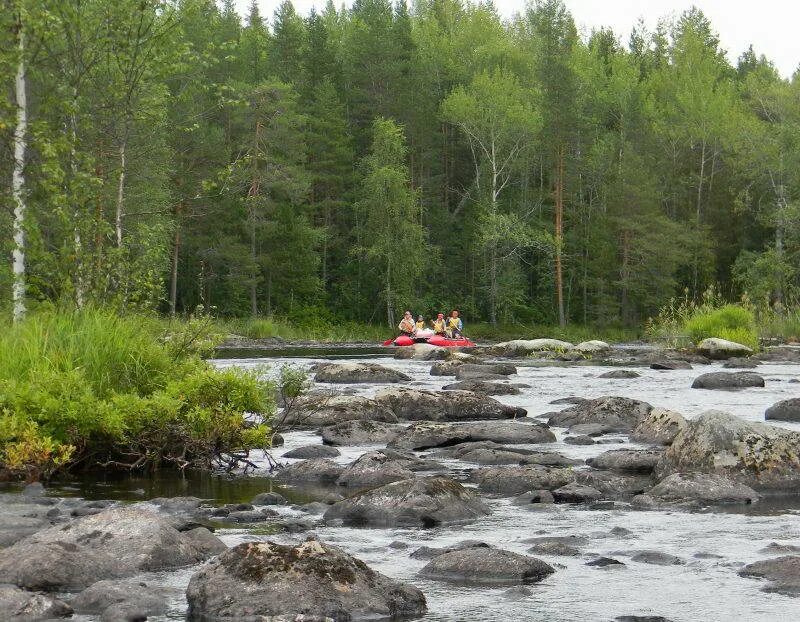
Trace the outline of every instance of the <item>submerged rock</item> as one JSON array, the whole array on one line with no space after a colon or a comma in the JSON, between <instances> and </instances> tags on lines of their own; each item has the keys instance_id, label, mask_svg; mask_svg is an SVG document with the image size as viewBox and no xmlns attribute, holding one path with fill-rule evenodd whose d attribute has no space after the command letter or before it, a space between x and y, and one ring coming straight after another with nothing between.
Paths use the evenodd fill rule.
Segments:
<instances>
[{"instance_id":1,"label":"submerged rock","mask_svg":"<svg viewBox=\"0 0 800 622\"><path fill-rule=\"evenodd\" d=\"M737 357L748 356L754 353L750 347L738 343L718 338L708 338L703 340L697 345L696 349L698 353L711 359L718 360L722 360Z\"/></svg>"},{"instance_id":2,"label":"submerged rock","mask_svg":"<svg viewBox=\"0 0 800 622\"><path fill-rule=\"evenodd\" d=\"M447 478L432 477L405 480L396 482L357 494L333 505L325 512L324 519L327 523L341 523L348 526L379 527L426 527L467 522L491 513L489 508L481 502L476 493Z\"/></svg>"},{"instance_id":3,"label":"submerged rock","mask_svg":"<svg viewBox=\"0 0 800 622\"><path fill-rule=\"evenodd\" d=\"M607 379L631 379L640 377L641 374L635 371L631 370L622 369L620 370L614 370L606 372L598 376L598 378Z\"/></svg>"},{"instance_id":4,"label":"submerged rock","mask_svg":"<svg viewBox=\"0 0 800 622\"><path fill-rule=\"evenodd\" d=\"M336 457L340 455L340 451L332 447L324 445L307 445L290 451L283 454L282 458L302 459L319 458Z\"/></svg>"},{"instance_id":5,"label":"submerged rock","mask_svg":"<svg viewBox=\"0 0 800 622\"><path fill-rule=\"evenodd\" d=\"M752 369L757 367L760 363L756 360L752 358L729 358L723 365L724 368L731 369Z\"/></svg>"},{"instance_id":6,"label":"submerged rock","mask_svg":"<svg viewBox=\"0 0 800 622\"><path fill-rule=\"evenodd\" d=\"M536 491L530 491L520 495L513 500L512 505L526 507L524 506L534 505L551 504L555 502L555 499L552 493L548 490L538 490Z\"/></svg>"},{"instance_id":7,"label":"submerged rock","mask_svg":"<svg viewBox=\"0 0 800 622\"><path fill-rule=\"evenodd\" d=\"M418 617L426 611L425 597L419 589L392 579L370 569L367 565L338 548L315 540L308 540L298 545L282 545L270 542L240 544L223 554L192 576L186 594L189 606L188 619L192 621L245 619L306 620L331 620L341 622L372 619L400 619Z\"/></svg>"},{"instance_id":8,"label":"submerged rock","mask_svg":"<svg viewBox=\"0 0 800 622\"><path fill-rule=\"evenodd\" d=\"M467 442L488 441L510 444L530 444L555 442L556 438L552 431L545 424L514 422L516 421L498 421L494 422L436 423L421 422L413 424L391 442L390 446L400 448L418 450L440 447L445 447Z\"/></svg>"},{"instance_id":9,"label":"submerged rock","mask_svg":"<svg viewBox=\"0 0 800 622\"><path fill-rule=\"evenodd\" d=\"M321 428L322 442L327 445L342 446L373 445L389 443L401 432L405 429L404 425L362 420L344 422Z\"/></svg>"},{"instance_id":10,"label":"submerged rock","mask_svg":"<svg viewBox=\"0 0 800 622\"><path fill-rule=\"evenodd\" d=\"M794 432L757 422L750 422L721 411L707 411L688 423L678 435L659 461L656 470L657 478L662 479L674 473L706 473L722 475L748 486L759 492L800 492L800 432Z\"/></svg>"},{"instance_id":11,"label":"submerged rock","mask_svg":"<svg viewBox=\"0 0 800 622\"><path fill-rule=\"evenodd\" d=\"M603 426L604 431L628 432L638 425L652 410L652 406L645 402L622 397L602 397L574 405L550 416L548 420L549 425L554 426L571 428L580 424L597 424Z\"/></svg>"},{"instance_id":12,"label":"submerged rock","mask_svg":"<svg viewBox=\"0 0 800 622\"><path fill-rule=\"evenodd\" d=\"M685 561L677 556L654 550L644 550L632 552L631 559L633 561L641 563L666 566L673 565L684 565Z\"/></svg>"},{"instance_id":13,"label":"submerged rock","mask_svg":"<svg viewBox=\"0 0 800 622\"><path fill-rule=\"evenodd\" d=\"M765 579L769 581L768 585L763 589L767 591L780 593L793 596L800 596L800 555L789 555L748 564L739 571L740 576Z\"/></svg>"},{"instance_id":14,"label":"submerged rock","mask_svg":"<svg viewBox=\"0 0 800 622\"><path fill-rule=\"evenodd\" d=\"M585 565L590 566L602 568L609 567L620 566L624 566L625 564L617 559L603 556L601 556L586 563Z\"/></svg>"},{"instance_id":15,"label":"submerged rock","mask_svg":"<svg viewBox=\"0 0 800 622\"><path fill-rule=\"evenodd\" d=\"M546 536L528 539L524 542L534 545L528 551L535 554L563 556L571 556L575 557L581 554L580 548L584 546L588 543L587 539L579 536L569 535L571 536Z\"/></svg>"},{"instance_id":16,"label":"submerged rock","mask_svg":"<svg viewBox=\"0 0 800 622\"><path fill-rule=\"evenodd\" d=\"M374 398L377 402L389 408L398 419L412 421L460 421L506 419L526 416L526 411L522 408L507 406L489 397L479 395L466 391L432 391L398 387L379 391Z\"/></svg>"},{"instance_id":17,"label":"submerged rock","mask_svg":"<svg viewBox=\"0 0 800 622\"><path fill-rule=\"evenodd\" d=\"M765 410L765 419L770 420L785 421L800 422L800 398L790 398L777 402Z\"/></svg>"},{"instance_id":18,"label":"submerged rock","mask_svg":"<svg viewBox=\"0 0 800 622\"><path fill-rule=\"evenodd\" d=\"M721 475L698 473L674 473L661 481L647 492L648 496L659 501L683 503L689 502L707 504L749 504L757 501L760 496L750 487Z\"/></svg>"},{"instance_id":19,"label":"submerged rock","mask_svg":"<svg viewBox=\"0 0 800 622\"><path fill-rule=\"evenodd\" d=\"M464 540L453 545L439 548L434 547L422 546L410 554L410 557L414 559L423 559L428 560L443 554L454 551L475 548L492 548L491 546L483 542L475 540Z\"/></svg>"},{"instance_id":20,"label":"submerged rock","mask_svg":"<svg viewBox=\"0 0 800 622\"><path fill-rule=\"evenodd\" d=\"M52 596L24 590L12 585L0 585L0 619L4 622L35 622L63 618L72 617L73 609L66 603Z\"/></svg>"},{"instance_id":21,"label":"submerged rock","mask_svg":"<svg viewBox=\"0 0 800 622\"><path fill-rule=\"evenodd\" d=\"M317 363L310 369L315 375L315 381L325 383L397 383L410 381L411 377L399 371L373 363L351 363Z\"/></svg>"},{"instance_id":22,"label":"submerged rock","mask_svg":"<svg viewBox=\"0 0 800 622\"><path fill-rule=\"evenodd\" d=\"M478 547L456 550L435 557L420 571L420 575L432 579L457 582L488 584L530 584L539 582L555 571L551 566L536 558L500 549Z\"/></svg>"},{"instance_id":23,"label":"submerged rock","mask_svg":"<svg viewBox=\"0 0 800 622\"><path fill-rule=\"evenodd\" d=\"M763 377L753 372L711 372L700 376L695 379L692 384L692 389L726 389L756 387L765 387L765 382Z\"/></svg>"},{"instance_id":24,"label":"submerged rock","mask_svg":"<svg viewBox=\"0 0 800 622\"><path fill-rule=\"evenodd\" d=\"M503 496L516 496L531 490L547 490L552 491L574 481L575 475L571 468L549 467L538 465L528 465L513 467L490 467L478 469L471 474L471 480L477 483L480 490L487 493Z\"/></svg>"},{"instance_id":25,"label":"submerged rock","mask_svg":"<svg viewBox=\"0 0 800 622\"><path fill-rule=\"evenodd\" d=\"M688 370L692 369L692 365L688 361L677 359L662 359L651 362L650 368L656 370Z\"/></svg>"},{"instance_id":26,"label":"submerged rock","mask_svg":"<svg viewBox=\"0 0 800 622\"><path fill-rule=\"evenodd\" d=\"M83 589L102 579L127 577L142 572L175 568L203 561L223 548L224 544L211 534L204 540L177 530L169 518L140 508L118 507L62 525L54 526L32 535L4 550L0 562L0 583L11 583L28 589L69 590ZM209 539L215 546L210 548Z\"/></svg>"},{"instance_id":27,"label":"submerged rock","mask_svg":"<svg viewBox=\"0 0 800 622\"><path fill-rule=\"evenodd\" d=\"M677 435L686 425L687 421L680 413L662 408L653 408L633 429L630 434L630 439L639 442L667 445L671 444Z\"/></svg>"},{"instance_id":28,"label":"submerged rock","mask_svg":"<svg viewBox=\"0 0 800 622\"><path fill-rule=\"evenodd\" d=\"M663 450L649 449L644 450L624 449L617 449L604 452L598 456L586 460L587 464L597 469L602 469L621 472L638 473L648 474L652 473L658 461L663 454Z\"/></svg>"}]
</instances>

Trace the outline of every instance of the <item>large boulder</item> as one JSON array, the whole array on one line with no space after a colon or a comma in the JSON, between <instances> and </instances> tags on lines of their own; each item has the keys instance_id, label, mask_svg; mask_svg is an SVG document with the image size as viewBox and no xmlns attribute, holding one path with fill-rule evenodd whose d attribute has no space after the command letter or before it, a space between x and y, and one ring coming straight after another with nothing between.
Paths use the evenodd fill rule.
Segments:
<instances>
[{"instance_id":1,"label":"large boulder","mask_svg":"<svg viewBox=\"0 0 800 622\"><path fill-rule=\"evenodd\" d=\"M771 420L800 422L800 398L790 398L778 402L769 407L765 412L765 420Z\"/></svg>"},{"instance_id":2,"label":"large boulder","mask_svg":"<svg viewBox=\"0 0 800 622\"><path fill-rule=\"evenodd\" d=\"M490 510L480 500L476 493L447 478L433 477L403 480L357 494L334 504L325 512L324 519L327 523L340 523L350 526L379 527L426 527L467 522L489 514Z\"/></svg>"},{"instance_id":3,"label":"large boulder","mask_svg":"<svg viewBox=\"0 0 800 622\"><path fill-rule=\"evenodd\" d=\"M421 422L415 423L408 427L404 433L398 436L390 443L390 447L418 450L455 445L460 443L484 441L511 444L530 444L555 442L556 438L552 431L544 423L525 423L513 421L482 422L451 423Z\"/></svg>"},{"instance_id":4,"label":"large boulder","mask_svg":"<svg viewBox=\"0 0 800 622\"><path fill-rule=\"evenodd\" d=\"M297 484L334 484L344 470L344 466L336 463L329 459L323 458L305 460L291 464L281 469L275 474L274 479L279 482Z\"/></svg>"},{"instance_id":5,"label":"large boulder","mask_svg":"<svg viewBox=\"0 0 800 622\"><path fill-rule=\"evenodd\" d=\"M168 517L141 508L119 507L78 519L68 524L54 526L32 535L4 550L0 560L0 583L8 583L29 589L68 590L83 589L102 579L127 577L141 572L164 570L198 563L225 548L223 543L209 533L207 538L196 538L190 531L180 532Z\"/></svg>"},{"instance_id":6,"label":"large boulder","mask_svg":"<svg viewBox=\"0 0 800 622\"><path fill-rule=\"evenodd\" d=\"M102 580L91 585L71 599L70 604L77 614L102 614L114 606L125 605L129 608L137 610L144 616L150 616L163 615L167 613L167 596L164 591L138 580Z\"/></svg>"},{"instance_id":7,"label":"large boulder","mask_svg":"<svg viewBox=\"0 0 800 622\"><path fill-rule=\"evenodd\" d=\"M611 350L611 346L606 342L599 340L589 340L579 343L573 347L574 351L578 352L585 355L593 355L606 353Z\"/></svg>"},{"instance_id":8,"label":"large boulder","mask_svg":"<svg viewBox=\"0 0 800 622\"><path fill-rule=\"evenodd\" d=\"M524 417L528 413L522 408L507 406L489 397L479 395L466 391L432 391L398 387L381 390L377 393L375 399L378 403L387 406L400 420L419 421L459 421L505 419Z\"/></svg>"},{"instance_id":9,"label":"large boulder","mask_svg":"<svg viewBox=\"0 0 800 622\"><path fill-rule=\"evenodd\" d=\"M314 395L297 399L292 405L288 413L284 412L285 423L297 428L313 428L332 425L348 421L364 421L396 423L398 419L387 406L367 397L352 395Z\"/></svg>"},{"instance_id":10,"label":"large boulder","mask_svg":"<svg viewBox=\"0 0 800 622\"><path fill-rule=\"evenodd\" d=\"M660 479L677 472L682 473L708 473L722 475L744 484L760 492L800 492L800 432L794 432L757 422L750 422L721 411L707 411L686 425L663 455L656 468L656 475Z\"/></svg>"},{"instance_id":11,"label":"large boulder","mask_svg":"<svg viewBox=\"0 0 800 622\"><path fill-rule=\"evenodd\" d=\"M533 353L542 352L565 352L574 349L574 344L556 339L540 338L539 339L525 340L520 339L499 343L493 346L493 350L497 353L509 356L526 356Z\"/></svg>"},{"instance_id":12,"label":"large boulder","mask_svg":"<svg viewBox=\"0 0 800 622\"><path fill-rule=\"evenodd\" d=\"M27 591L12 585L0 585L0 621L5 622L34 622L72 617L73 609L63 601L48 595Z\"/></svg>"},{"instance_id":13,"label":"large boulder","mask_svg":"<svg viewBox=\"0 0 800 622\"><path fill-rule=\"evenodd\" d=\"M349 384L372 383L392 383L407 382L412 379L402 372L372 363L351 363L321 363L314 365L310 370L315 373L315 381L325 383L342 383Z\"/></svg>"},{"instance_id":14,"label":"large boulder","mask_svg":"<svg viewBox=\"0 0 800 622\"><path fill-rule=\"evenodd\" d=\"M315 540L308 540L298 545L283 545L272 542L244 543L229 550L193 575L186 591L189 621L222 620L294 620L347 622L358 620L415 618L426 612L426 600L420 590L371 570L367 565L338 548Z\"/></svg>"},{"instance_id":15,"label":"large boulder","mask_svg":"<svg viewBox=\"0 0 800 622\"><path fill-rule=\"evenodd\" d=\"M750 347L738 343L718 338L707 338L698 343L696 349L698 353L711 359L718 360L722 360L737 357L748 356L754 353Z\"/></svg>"},{"instance_id":16,"label":"large boulder","mask_svg":"<svg viewBox=\"0 0 800 622\"><path fill-rule=\"evenodd\" d=\"M396 451L385 449L365 453L344 469L337 480L337 485L355 488L371 488L392 482L414 478L414 472L423 471L442 470L441 465L429 460L424 460L411 455L402 454Z\"/></svg>"},{"instance_id":17,"label":"large boulder","mask_svg":"<svg viewBox=\"0 0 800 622\"><path fill-rule=\"evenodd\" d=\"M322 442L327 445L342 446L373 445L387 444L397 436L401 431L405 429L403 425L361 420L356 420L339 423L321 428Z\"/></svg>"},{"instance_id":18,"label":"large boulder","mask_svg":"<svg viewBox=\"0 0 800 622\"><path fill-rule=\"evenodd\" d=\"M630 439L634 441L662 445L670 445L677 435L686 425L687 421L681 414L674 411L656 407L651 410L645 417L640 420L630 433Z\"/></svg>"},{"instance_id":19,"label":"large boulder","mask_svg":"<svg viewBox=\"0 0 800 622\"><path fill-rule=\"evenodd\" d=\"M771 559L764 560L749 564L740 570L739 574L744 577L760 578L768 581L765 591L775 592L793 596L800 596L800 555L788 555Z\"/></svg>"},{"instance_id":20,"label":"large boulder","mask_svg":"<svg viewBox=\"0 0 800 622\"><path fill-rule=\"evenodd\" d=\"M306 445L287 452L283 454L282 458L301 459L324 458L330 458L339 456L341 452L334 447L326 445Z\"/></svg>"},{"instance_id":21,"label":"large boulder","mask_svg":"<svg viewBox=\"0 0 800 622\"><path fill-rule=\"evenodd\" d=\"M692 389L730 389L754 387L764 387L765 383L764 378L758 374L753 372L710 372L697 377L692 384Z\"/></svg>"},{"instance_id":22,"label":"large boulder","mask_svg":"<svg viewBox=\"0 0 800 622\"><path fill-rule=\"evenodd\" d=\"M721 475L698 473L674 473L661 481L645 494L657 501L673 503L728 504L749 504L759 500L759 495L752 488Z\"/></svg>"},{"instance_id":23,"label":"large boulder","mask_svg":"<svg viewBox=\"0 0 800 622\"><path fill-rule=\"evenodd\" d=\"M556 571L551 566L539 559L504 550L484 547L472 547L452 551L436 556L420 571L420 575L427 578L464 583L493 584L508 585L537 583Z\"/></svg>"},{"instance_id":24,"label":"large boulder","mask_svg":"<svg viewBox=\"0 0 800 622\"><path fill-rule=\"evenodd\" d=\"M601 469L620 472L642 473L647 474L652 473L659 459L660 459L664 451L653 449L638 450L630 449L618 449L605 452L595 457L586 460L587 464L597 469Z\"/></svg>"},{"instance_id":25,"label":"large boulder","mask_svg":"<svg viewBox=\"0 0 800 622\"><path fill-rule=\"evenodd\" d=\"M602 397L580 403L551 415L548 420L549 425L570 428L577 425L586 424L597 424L603 427L604 431L615 432L629 432L639 424L652 410L652 406L646 402L622 397Z\"/></svg>"},{"instance_id":26,"label":"large boulder","mask_svg":"<svg viewBox=\"0 0 800 622\"><path fill-rule=\"evenodd\" d=\"M477 483L480 491L500 496L516 496L532 490L555 490L575 480L575 473L571 468L559 467L551 467L540 465L525 465L509 467L499 466L476 469L471 475L471 480Z\"/></svg>"},{"instance_id":27,"label":"large boulder","mask_svg":"<svg viewBox=\"0 0 800 622\"><path fill-rule=\"evenodd\" d=\"M446 347L436 346L426 343L416 343L410 346L397 347L394 356L395 359L404 360L414 359L415 360L445 360L448 356L448 351Z\"/></svg>"}]
</instances>

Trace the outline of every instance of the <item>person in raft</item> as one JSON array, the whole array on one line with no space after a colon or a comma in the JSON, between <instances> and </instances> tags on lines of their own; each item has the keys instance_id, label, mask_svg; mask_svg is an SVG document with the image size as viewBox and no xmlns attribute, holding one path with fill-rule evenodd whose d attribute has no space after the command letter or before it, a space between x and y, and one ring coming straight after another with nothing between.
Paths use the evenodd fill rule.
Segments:
<instances>
[{"instance_id":1,"label":"person in raft","mask_svg":"<svg viewBox=\"0 0 800 622\"><path fill-rule=\"evenodd\" d=\"M422 315L418 315L417 320L415 324L415 332L418 331L423 330L425 327L425 323L424 319Z\"/></svg>"},{"instance_id":2,"label":"person in raft","mask_svg":"<svg viewBox=\"0 0 800 622\"><path fill-rule=\"evenodd\" d=\"M410 311L406 311L403 318L399 323L398 327L402 335L411 337L415 333L416 327L412 315Z\"/></svg>"},{"instance_id":3,"label":"person in raft","mask_svg":"<svg viewBox=\"0 0 800 622\"><path fill-rule=\"evenodd\" d=\"M444 336L446 333L446 321L443 313L438 313L437 318L432 321L432 326L434 334Z\"/></svg>"},{"instance_id":4,"label":"person in raft","mask_svg":"<svg viewBox=\"0 0 800 622\"><path fill-rule=\"evenodd\" d=\"M448 338L453 339L459 339L463 338L463 323L459 316L459 312L457 310L453 310L447 322L446 331Z\"/></svg>"}]
</instances>

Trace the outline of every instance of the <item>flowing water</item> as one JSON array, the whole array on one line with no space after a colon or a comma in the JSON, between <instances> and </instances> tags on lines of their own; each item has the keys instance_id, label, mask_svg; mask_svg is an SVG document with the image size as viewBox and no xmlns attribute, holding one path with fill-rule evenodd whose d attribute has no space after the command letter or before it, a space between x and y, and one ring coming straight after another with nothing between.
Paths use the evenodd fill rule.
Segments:
<instances>
[{"instance_id":1,"label":"flowing water","mask_svg":"<svg viewBox=\"0 0 800 622\"><path fill-rule=\"evenodd\" d=\"M611 620L620 615L660 615L674 621L788 621L800 618L800 599L762 591L763 583L736 575L740 565L774 556L758 551L772 542L800 545L800 506L783 500L721 510L689 512L680 510L641 511L618 505L607 509L590 509L576 505L517 507L508 499L487 499L492 515L467 525L429 529L360 529L322 526L314 530L320 539L337 545L388 576L414 583L426 594L429 610L424 621L485 621L538 620L553 622ZM756 371L766 378L766 387L736 391L692 390L689 385L698 374L721 369L719 365L697 367L693 370L661 371L637 368L642 377L622 380L598 378L609 366L528 366L519 362L519 372L512 381L531 385L519 395L497 397L502 402L526 408L531 418L563 407L549 405L552 400L569 396L592 397L615 395L634 398L679 411L691 419L707 409L721 409L753 421L763 421L764 409L778 400L800 395L800 384L788 382L800 375L800 365L762 364ZM507 588L464 586L418 578L417 573L426 562L408 557L417 546L442 546L470 538L524 554L530 546L522 540L543 535L576 535L590 538L585 552L615 557L626 564L603 569L585 565L589 556L568 557L536 554L557 570L540 584L529 586L531 595L515 598L505 594ZM230 480L205 476L191 479L93 481L52 492L97 498L146 499L156 496L194 495L221 501L245 501L267 489L277 490L298 503L309 499L308 492L272 486L270 480L261 475ZM369 360L406 372L418 388L439 389L454 379L429 375L431 363L378 358ZM282 364L305 368L319 360L291 355L274 358L216 359L215 365L262 368L265 375L275 374ZM563 430L556 430L559 441L545 447L582 460L616 447L637 447L621 438L607 444L575 446L562 443ZM266 534L264 529L220 529L217 533L228 545L267 539L290 543L306 535ZM685 563L666 567L629 561L632 550L655 550L679 556ZM286 444L272 454L281 462L292 462L280 456L290 449L321 441L312 431L286 434ZM143 577L184 590L194 569ZM373 447L343 448L338 461L346 464ZM339 385L334 388L369 395L383 387L379 385ZM169 619L182 619L186 604L177 592ZM308 516L298 509L285 506L275 508L284 515ZM476 465L442 461L459 472ZM609 533L614 526L631 530L627 537ZM387 546L395 541L408 546L401 549ZM800 424L782 424L799 431ZM359 358L354 351L345 360Z\"/></svg>"}]
</instances>

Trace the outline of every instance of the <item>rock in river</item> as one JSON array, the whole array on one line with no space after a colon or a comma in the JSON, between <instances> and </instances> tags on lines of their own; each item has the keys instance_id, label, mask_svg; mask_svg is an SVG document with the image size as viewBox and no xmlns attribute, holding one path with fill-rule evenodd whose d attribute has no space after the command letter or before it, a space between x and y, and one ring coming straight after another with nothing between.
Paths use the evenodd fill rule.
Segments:
<instances>
[{"instance_id":1,"label":"rock in river","mask_svg":"<svg viewBox=\"0 0 800 622\"><path fill-rule=\"evenodd\" d=\"M443 360L447 358L448 354L448 349L443 347L434 346L426 343L417 343L410 346L398 347L394 355L395 359L434 360Z\"/></svg>"},{"instance_id":2,"label":"rock in river","mask_svg":"<svg viewBox=\"0 0 800 622\"><path fill-rule=\"evenodd\" d=\"M348 526L381 527L433 527L439 525L467 522L489 514L490 510L481 502L476 493L447 478L432 477L400 481L360 493L336 503L325 512L324 519L327 523L341 523Z\"/></svg>"},{"instance_id":3,"label":"rock in river","mask_svg":"<svg viewBox=\"0 0 800 622\"><path fill-rule=\"evenodd\" d=\"M392 482L414 478L414 471L442 469L436 462L421 459L411 455L405 455L393 450L385 449L365 453L344 469L337 480L337 485L355 488L363 488L380 486Z\"/></svg>"},{"instance_id":4,"label":"rock in river","mask_svg":"<svg viewBox=\"0 0 800 622\"><path fill-rule=\"evenodd\" d=\"M609 379L631 379L640 377L639 373L633 370L620 369L622 370L614 370L606 372L598 376L598 378Z\"/></svg>"},{"instance_id":5,"label":"rock in river","mask_svg":"<svg viewBox=\"0 0 800 622\"><path fill-rule=\"evenodd\" d=\"M692 389L727 389L757 387L765 387L765 382L763 377L753 372L710 372L702 375L696 378L692 384Z\"/></svg>"},{"instance_id":6,"label":"rock in river","mask_svg":"<svg viewBox=\"0 0 800 622\"><path fill-rule=\"evenodd\" d=\"M623 449L612 450L607 451L593 458L588 459L586 463L597 469L603 469L620 472L645 473L651 473L663 453L661 449L647 449L643 450Z\"/></svg>"},{"instance_id":7,"label":"rock in river","mask_svg":"<svg viewBox=\"0 0 800 622\"><path fill-rule=\"evenodd\" d=\"M372 399L361 396L347 395L315 395L296 399L289 413L285 413L286 423L295 427L310 428L333 425L349 421L363 421L397 423L397 417L386 405L380 404Z\"/></svg>"},{"instance_id":8,"label":"rock in river","mask_svg":"<svg viewBox=\"0 0 800 622\"><path fill-rule=\"evenodd\" d=\"M794 596L800 596L800 555L789 555L760 561L746 565L739 573L741 576L766 579L770 582L764 590Z\"/></svg>"},{"instance_id":9,"label":"rock in river","mask_svg":"<svg viewBox=\"0 0 800 622\"><path fill-rule=\"evenodd\" d=\"M496 395L515 395L520 393L519 387L514 384L491 382L480 380L464 380L443 386L443 390L452 390L467 391L487 396Z\"/></svg>"},{"instance_id":10,"label":"rock in river","mask_svg":"<svg viewBox=\"0 0 800 622\"><path fill-rule=\"evenodd\" d=\"M72 617L73 609L61 600L47 595L26 591L11 585L0 585L0 619L4 622L32 622L50 620L57 618Z\"/></svg>"},{"instance_id":11,"label":"rock in river","mask_svg":"<svg viewBox=\"0 0 800 622\"><path fill-rule=\"evenodd\" d=\"M662 408L653 408L648 415L639 421L630 434L630 439L634 441L663 445L669 445L686 424L686 420L680 413Z\"/></svg>"},{"instance_id":12,"label":"rock in river","mask_svg":"<svg viewBox=\"0 0 800 622\"><path fill-rule=\"evenodd\" d=\"M189 606L188 619L192 621L219 620L294 620L347 622L359 620L414 618L426 612L426 599L420 590L371 570L367 565L338 548L310 539L298 545L283 545L272 542L244 543L230 549L192 576L186 594Z\"/></svg>"},{"instance_id":13,"label":"rock in river","mask_svg":"<svg viewBox=\"0 0 800 622\"><path fill-rule=\"evenodd\" d=\"M747 504L755 502L759 499L759 495L750 487L720 475L697 473L674 473L664 479L646 493L650 497L657 501L676 503L725 504Z\"/></svg>"},{"instance_id":14,"label":"rock in river","mask_svg":"<svg viewBox=\"0 0 800 622\"><path fill-rule=\"evenodd\" d=\"M340 455L340 451L333 447L322 445L308 445L306 446L300 447L285 453L282 457L287 458L300 459L336 457Z\"/></svg>"},{"instance_id":15,"label":"rock in river","mask_svg":"<svg viewBox=\"0 0 800 622\"><path fill-rule=\"evenodd\" d=\"M580 403L551 415L548 421L550 426L569 427L581 424L598 424L604 426L606 431L629 432L641 422L652 410L652 406L645 402L622 397L602 397Z\"/></svg>"},{"instance_id":16,"label":"rock in river","mask_svg":"<svg viewBox=\"0 0 800 622\"><path fill-rule=\"evenodd\" d=\"M708 338L703 340L698 344L696 349L698 353L711 359L720 360L728 359L734 357L741 357L753 354L753 350L745 345L730 341L718 338Z\"/></svg>"},{"instance_id":17,"label":"rock in river","mask_svg":"<svg viewBox=\"0 0 800 622\"><path fill-rule=\"evenodd\" d=\"M476 547L451 551L435 557L420 571L420 575L428 578L449 581L469 583L510 585L537 583L556 571L551 566L539 559L500 549Z\"/></svg>"},{"instance_id":18,"label":"rock in river","mask_svg":"<svg viewBox=\"0 0 800 622\"><path fill-rule=\"evenodd\" d=\"M466 391L433 391L413 389L404 387L397 387L379 391L374 398L377 402L388 407L400 420L419 421L460 421L506 419L526 416L526 411L522 408L507 406L489 397L479 395Z\"/></svg>"},{"instance_id":19,"label":"rock in river","mask_svg":"<svg viewBox=\"0 0 800 622\"><path fill-rule=\"evenodd\" d=\"M310 370L315 373L315 381L326 383L392 383L407 382L412 379L402 372L372 363L317 363Z\"/></svg>"},{"instance_id":20,"label":"rock in river","mask_svg":"<svg viewBox=\"0 0 800 622\"><path fill-rule=\"evenodd\" d=\"M303 483L330 484L334 483L343 472L344 467L328 459L322 458L305 460L292 464L278 471L274 478L276 481L288 483Z\"/></svg>"},{"instance_id":21,"label":"rock in river","mask_svg":"<svg viewBox=\"0 0 800 622\"><path fill-rule=\"evenodd\" d=\"M167 517L143 509L120 507L78 519L68 524L54 526L32 535L4 550L0 562L0 583L9 583L30 589L69 590L83 589L102 579L127 577L145 571L163 570L198 563L226 548L215 536L208 534L211 538L194 538L191 531L179 532Z\"/></svg>"},{"instance_id":22,"label":"rock in river","mask_svg":"<svg viewBox=\"0 0 800 622\"><path fill-rule=\"evenodd\" d=\"M76 613L85 614L102 614L116 605L124 605L139 612L144 616L163 615L167 613L167 596L164 591L152 585L148 586L140 580L103 580L93 584L74 597L70 602Z\"/></svg>"},{"instance_id":23,"label":"rock in river","mask_svg":"<svg viewBox=\"0 0 800 622\"><path fill-rule=\"evenodd\" d=\"M688 473L694 472L719 474L749 486L759 492L791 493L800 491L800 432L795 432L756 422L750 422L721 411L707 411L687 424L661 458L656 468L656 476L661 479L675 472Z\"/></svg>"},{"instance_id":24,"label":"rock in river","mask_svg":"<svg viewBox=\"0 0 800 622\"><path fill-rule=\"evenodd\" d=\"M346 446L369 445L387 444L397 436L401 431L405 429L403 425L361 420L344 422L330 426L323 427L321 431L323 443L327 445Z\"/></svg>"},{"instance_id":25,"label":"rock in river","mask_svg":"<svg viewBox=\"0 0 800 622\"><path fill-rule=\"evenodd\" d=\"M574 345L568 342L555 339L542 338L538 339L526 340L513 340L496 344L492 349L497 353L508 356L525 356L529 354L537 352L560 351L568 351L573 349Z\"/></svg>"},{"instance_id":26,"label":"rock in river","mask_svg":"<svg viewBox=\"0 0 800 622\"><path fill-rule=\"evenodd\" d=\"M480 491L501 496L516 496L532 490L554 490L574 481L575 476L572 468L550 467L538 465L527 465L512 467L489 467L475 470L471 475L471 480L477 483Z\"/></svg>"},{"instance_id":27,"label":"rock in river","mask_svg":"<svg viewBox=\"0 0 800 622\"><path fill-rule=\"evenodd\" d=\"M800 398L790 398L778 402L769 407L765 412L765 420L771 420L800 422Z\"/></svg>"},{"instance_id":28,"label":"rock in river","mask_svg":"<svg viewBox=\"0 0 800 622\"><path fill-rule=\"evenodd\" d=\"M555 442L556 438L552 431L543 423L524 423L513 421L482 422L449 423L419 422L408 427L406 431L389 444L393 447L417 450L450 446L462 443L482 441L491 441L508 444L530 444Z\"/></svg>"}]
</instances>

